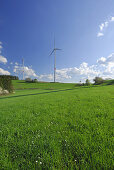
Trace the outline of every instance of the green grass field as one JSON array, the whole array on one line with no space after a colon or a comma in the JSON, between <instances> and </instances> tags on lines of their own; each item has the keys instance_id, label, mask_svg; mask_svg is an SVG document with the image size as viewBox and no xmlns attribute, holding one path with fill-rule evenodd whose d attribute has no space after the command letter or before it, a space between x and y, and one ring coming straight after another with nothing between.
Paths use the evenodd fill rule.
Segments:
<instances>
[{"instance_id":1,"label":"green grass field","mask_svg":"<svg viewBox=\"0 0 114 170\"><path fill-rule=\"evenodd\" d=\"M13 82L14 89L34 89L32 88L37 89L45 89L50 90L59 89L74 88L75 86L75 84L71 83L42 83L44 82L40 83L41 82L37 83L26 83L26 82L22 80L21 81L19 80L14 81L16 80L11 81Z\"/></svg>"},{"instance_id":2,"label":"green grass field","mask_svg":"<svg viewBox=\"0 0 114 170\"><path fill-rule=\"evenodd\" d=\"M19 169L21 170L26 169L64 169L109 169L113 169L113 129L114 97L114 85L93 87L75 87L74 84L46 83L27 84L19 81L12 81L16 89L27 89L25 90L16 90L15 94L0 97L0 170ZM33 90L30 88L37 88ZM71 90L64 90L66 89L73 89Z\"/></svg>"}]
</instances>

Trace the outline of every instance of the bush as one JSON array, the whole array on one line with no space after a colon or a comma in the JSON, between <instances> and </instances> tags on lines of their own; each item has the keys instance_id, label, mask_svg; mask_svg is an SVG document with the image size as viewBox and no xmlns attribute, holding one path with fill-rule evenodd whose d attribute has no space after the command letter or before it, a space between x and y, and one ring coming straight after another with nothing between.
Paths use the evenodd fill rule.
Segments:
<instances>
[{"instance_id":1,"label":"bush","mask_svg":"<svg viewBox=\"0 0 114 170\"><path fill-rule=\"evenodd\" d=\"M13 87L12 82L10 77L5 75L6 76L3 75L1 76L0 77L0 87L4 90L8 90L9 93L13 92Z\"/></svg>"},{"instance_id":2,"label":"bush","mask_svg":"<svg viewBox=\"0 0 114 170\"><path fill-rule=\"evenodd\" d=\"M26 82L30 83L31 81L32 83L32 79L30 78L26 78L25 81Z\"/></svg>"},{"instance_id":3,"label":"bush","mask_svg":"<svg viewBox=\"0 0 114 170\"><path fill-rule=\"evenodd\" d=\"M26 77L25 82L30 83L37 83L39 81L36 79L32 80L31 78L27 78Z\"/></svg>"},{"instance_id":4,"label":"bush","mask_svg":"<svg viewBox=\"0 0 114 170\"><path fill-rule=\"evenodd\" d=\"M36 79L34 79L33 82L36 83L39 81Z\"/></svg>"},{"instance_id":5,"label":"bush","mask_svg":"<svg viewBox=\"0 0 114 170\"><path fill-rule=\"evenodd\" d=\"M84 86L86 84L82 83L77 83L76 82L75 87Z\"/></svg>"}]
</instances>

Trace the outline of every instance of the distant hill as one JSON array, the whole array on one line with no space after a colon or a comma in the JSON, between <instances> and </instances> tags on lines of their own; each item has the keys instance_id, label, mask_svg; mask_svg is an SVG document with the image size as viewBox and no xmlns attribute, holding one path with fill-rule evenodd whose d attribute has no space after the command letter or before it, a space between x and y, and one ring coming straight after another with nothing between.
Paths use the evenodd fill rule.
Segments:
<instances>
[{"instance_id":1,"label":"distant hill","mask_svg":"<svg viewBox=\"0 0 114 170\"><path fill-rule=\"evenodd\" d=\"M112 80L104 80L106 81L102 84L105 85L114 85L114 79Z\"/></svg>"},{"instance_id":2,"label":"distant hill","mask_svg":"<svg viewBox=\"0 0 114 170\"><path fill-rule=\"evenodd\" d=\"M60 83L56 82L58 83L46 82L42 82L32 83L28 83L23 80L12 80L13 86L15 90L18 89L16 90L23 89L46 89L50 90L59 89L74 88L80 86L79 84L75 83ZM100 85L112 85L114 84L114 80L104 80L106 81L102 84Z\"/></svg>"},{"instance_id":3,"label":"distant hill","mask_svg":"<svg viewBox=\"0 0 114 170\"><path fill-rule=\"evenodd\" d=\"M13 86L15 90L26 89L47 89L45 90L49 89L47 90L61 89L74 88L75 87L75 83L58 83L46 82L42 82L30 83L26 82L23 80L12 80Z\"/></svg>"}]
</instances>

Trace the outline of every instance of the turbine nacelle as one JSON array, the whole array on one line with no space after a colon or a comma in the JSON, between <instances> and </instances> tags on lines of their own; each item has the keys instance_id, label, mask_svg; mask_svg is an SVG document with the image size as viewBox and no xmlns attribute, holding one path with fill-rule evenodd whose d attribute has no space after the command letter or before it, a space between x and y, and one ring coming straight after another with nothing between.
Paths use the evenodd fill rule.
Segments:
<instances>
[{"instance_id":1,"label":"turbine nacelle","mask_svg":"<svg viewBox=\"0 0 114 170\"><path fill-rule=\"evenodd\" d=\"M53 51L61 50L63 49L55 48L54 48L50 54L49 56L50 56L55 52Z\"/></svg>"}]
</instances>

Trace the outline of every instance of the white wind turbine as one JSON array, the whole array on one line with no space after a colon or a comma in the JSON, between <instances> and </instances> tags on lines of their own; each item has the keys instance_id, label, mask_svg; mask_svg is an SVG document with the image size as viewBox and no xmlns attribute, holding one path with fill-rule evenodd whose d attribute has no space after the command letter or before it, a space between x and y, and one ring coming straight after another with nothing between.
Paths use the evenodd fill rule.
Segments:
<instances>
[{"instance_id":1,"label":"white wind turbine","mask_svg":"<svg viewBox=\"0 0 114 170\"><path fill-rule=\"evenodd\" d=\"M51 53L50 56L54 53L54 84L56 81L56 51L58 50L62 50L60 49L55 47L55 38L54 41L54 48Z\"/></svg>"}]
</instances>

